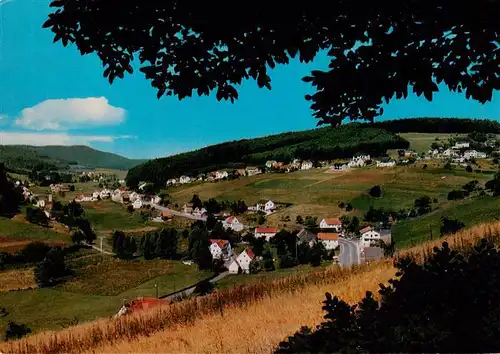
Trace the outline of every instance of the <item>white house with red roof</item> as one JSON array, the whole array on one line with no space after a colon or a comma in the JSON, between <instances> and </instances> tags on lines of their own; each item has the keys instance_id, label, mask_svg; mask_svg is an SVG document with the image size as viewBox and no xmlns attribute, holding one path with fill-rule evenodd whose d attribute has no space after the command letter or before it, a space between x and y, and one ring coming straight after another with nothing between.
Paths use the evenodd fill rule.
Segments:
<instances>
[{"instance_id":1,"label":"white house with red roof","mask_svg":"<svg viewBox=\"0 0 500 354\"><path fill-rule=\"evenodd\" d=\"M325 229L333 229L337 232L341 232L342 227L342 223L340 219L338 218L324 218L320 223L320 228Z\"/></svg>"},{"instance_id":2,"label":"white house with red roof","mask_svg":"<svg viewBox=\"0 0 500 354\"><path fill-rule=\"evenodd\" d=\"M255 255L250 248L247 248L241 252L237 257L234 257L228 268L230 274L238 274L238 273L241 268L241 272L245 274L249 274L250 272L250 265L251 261L255 259Z\"/></svg>"},{"instance_id":3,"label":"white house with red roof","mask_svg":"<svg viewBox=\"0 0 500 354\"><path fill-rule=\"evenodd\" d=\"M261 238L263 237L268 241L277 234L277 229L275 228L271 228L257 227L255 230L254 237L257 238Z\"/></svg>"},{"instance_id":4,"label":"white house with red roof","mask_svg":"<svg viewBox=\"0 0 500 354\"><path fill-rule=\"evenodd\" d=\"M379 242L377 241L381 239L381 234L369 226L366 227L360 230L360 238L362 242L363 247L369 247L374 243Z\"/></svg>"},{"instance_id":5,"label":"white house with red roof","mask_svg":"<svg viewBox=\"0 0 500 354\"><path fill-rule=\"evenodd\" d=\"M339 245L339 234L337 233L318 233L317 236L318 241L322 243L324 246L326 250L332 250L338 247Z\"/></svg>"},{"instance_id":6,"label":"white house with red roof","mask_svg":"<svg viewBox=\"0 0 500 354\"><path fill-rule=\"evenodd\" d=\"M224 220L222 224L225 229L231 229L235 231L241 231L244 229L244 225L234 216L230 216Z\"/></svg>"},{"instance_id":7,"label":"white house with red roof","mask_svg":"<svg viewBox=\"0 0 500 354\"><path fill-rule=\"evenodd\" d=\"M220 239L210 239L210 244L209 248L212 255L213 259L227 259L231 257L233 252L230 244L229 241Z\"/></svg>"}]
</instances>

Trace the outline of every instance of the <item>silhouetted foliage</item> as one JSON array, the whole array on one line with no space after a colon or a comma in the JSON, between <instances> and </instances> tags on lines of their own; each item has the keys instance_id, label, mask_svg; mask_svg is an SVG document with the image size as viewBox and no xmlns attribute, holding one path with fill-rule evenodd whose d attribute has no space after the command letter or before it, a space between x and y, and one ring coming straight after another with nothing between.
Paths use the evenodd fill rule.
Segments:
<instances>
[{"instance_id":1,"label":"silhouetted foliage","mask_svg":"<svg viewBox=\"0 0 500 354\"><path fill-rule=\"evenodd\" d=\"M467 170L465 171L470 173L474 171L473 170L471 166L469 165L467 165L465 170Z\"/></svg>"},{"instance_id":2,"label":"silhouetted foliage","mask_svg":"<svg viewBox=\"0 0 500 354\"><path fill-rule=\"evenodd\" d=\"M211 293L214 289L214 285L208 280L203 280L197 284L193 292L196 295L203 296Z\"/></svg>"},{"instance_id":3,"label":"silhouetted foliage","mask_svg":"<svg viewBox=\"0 0 500 354\"><path fill-rule=\"evenodd\" d=\"M275 353L326 353L341 352L345 353L388 352L500 352L500 329L498 315L500 308L500 289L497 275L500 271L500 257L497 250L486 240L482 240L472 251L460 253L450 249L447 243L443 243L442 248L434 248L434 252L422 266L407 258L401 259L396 263L398 269L397 278L390 281L388 286L381 285L379 291L381 298L378 302L369 291L357 305L351 305L327 292L324 303L325 321L314 330L304 327L287 341L280 344Z\"/></svg>"},{"instance_id":4,"label":"silhouetted foliage","mask_svg":"<svg viewBox=\"0 0 500 354\"><path fill-rule=\"evenodd\" d=\"M33 331L24 324L19 324L15 322L11 321L9 321L7 325L7 327L4 338L5 341L14 340L19 339L32 332Z\"/></svg>"},{"instance_id":5,"label":"silhouetted foliage","mask_svg":"<svg viewBox=\"0 0 500 354\"><path fill-rule=\"evenodd\" d=\"M365 8L365 2L309 3L287 9L287 21L283 21L283 7L261 0L243 8L237 3L205 4L180 3L175 1L123 3L118 10L114 2L79 0L70 1L54 0L50 5L57 8L42 26L54 31L54 42L61 41L64 46L74 42L82 55L96 53L104 67L104 75L111 82L133 72L132 61L139 58L141 65L140 70L157 90L157 97L174 95L181 99L197 94L201 96L216 91L216 100L234 100L239 98L237 88L244 79L252 78L260 88L271 88L271 79L267 72L278 64L288 64L291 56L310 63L319 52L326 52L330 60L327 71L315 70L302 80L313 85L317 92L306 96L316 117L323 123L339 124L345 118L370 120L383 113L382 105L394 98L407 98L409 89L431 101L439 83L445 84L449 90L461 92L483 104L491 99L492 93L499 85L494 67L496 63L496 33L499 4L494 1L480 2L472 9L462 7L458 9L449 2L439 1L431 6L413 1L406 1ZM450 62L450 57L461 59Z\"/></svg>"},{"instance_id":6,"label":"silhouetted foliage","mask_svg":"<svg viewBox=\"0 0 500 354\"><path fill-rule=\"evenodd\" d=\"M352 203L348 203L346 206L345 210L348 212L353 210L353 208L351 204Z\"/></svg>"},{"instance_id":7,"label":"silhouetted foliage","mask_svg":"<svg viewBox=\"0 0 500 354\"><path fill-rule=\"evenodd\" d=\"M198 266L199 270L204 270L211 269L212 265L212 257L211 253L209 249L210 243L209 241L208 230L196 227L191 232L189 236L188 252L193 260Z\"/></svg>"},{"instance_id":8,"label":"silhouetted foliage","mask_svg":"<svg viewBox=\"0 0 500 354\"><path fill-rule=\"evenodd\" d=\"M0 162L0 216L11 217L17 213L20 205L23 199L20 188L15 187L14 183L10 182L7 177L7 171L4 164Z\"/></svg>"},{"instance_id":9,"label":"silhouetted foliage","mask_svg":"<svg viewBox=\"0 0 500 354\"><path fill-rule=\"evenodd\" d=\"M485 189L489 190L492 192L493 196L499 196L500 194L500 173L497 173L492 180L487 181L485 184Z\"/></svg>"}]
</instances>

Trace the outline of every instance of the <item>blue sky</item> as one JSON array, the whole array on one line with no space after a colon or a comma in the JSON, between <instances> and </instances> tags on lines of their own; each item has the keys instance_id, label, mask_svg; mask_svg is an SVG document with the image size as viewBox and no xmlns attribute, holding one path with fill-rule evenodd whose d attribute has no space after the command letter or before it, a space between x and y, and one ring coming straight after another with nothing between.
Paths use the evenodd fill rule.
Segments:
<instances>
[{"instance_id":1,"label":"blue sky","mask_svg":"<svg viewBox=\"0 0 500 354\"><path fill-rule=\"evenodd\" d=\"M240 99L234 103L216 101L214 97L196 97L180 101L173 97L156 98L156 92L138 71L110 85L102 75L102 66L96 55L81 56L75 47L52 43L52 31L40 28L49 12L48 0L0 0L0 144L14 144L19 143L40 145L71 144L85 144L106 151L118 153L131 158L148 158L164 156L224 141L260 136L287 131L314 128L316 124L304 95L313 91L311 86L300 81L310 70L326 68L326 57L320 57L312 64L302 64L298 60L287 66L281 66L272 71L272 91L257 88L255 81L244 82L240 90ZM495 118L500 116L500 107L495 102L484 105L467 100L460 95L444 91L437 94L433 102L412 96L406 100L395 100L384 107L385 113L380 119L388 119L421 116Z\"/></svg>"}]
</instances>

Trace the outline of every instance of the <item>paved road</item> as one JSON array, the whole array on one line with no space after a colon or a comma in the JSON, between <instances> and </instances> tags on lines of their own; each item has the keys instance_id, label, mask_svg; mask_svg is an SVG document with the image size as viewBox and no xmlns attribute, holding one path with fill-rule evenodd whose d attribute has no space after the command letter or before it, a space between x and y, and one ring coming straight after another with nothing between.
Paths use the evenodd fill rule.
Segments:
<instances>
[{"instance_id":1,"label":"paved road","mask_svg":"<svg viewBox=\"0 0 500 354\"><path fill-rule=\"evenodd\" d=\"M170 300L174 299L178 297L183 297L191 295L194 291L196 287L196 285L194 285L190 287L178 292L161 297L159 298L163 299L167 299ZM208 281L211 283L215 283L228 275L230 273L227 271L222 273L221 273L215 277Z\"/></svg>"},{"instance_id":2,"label":"paved road","mask_svg":"<svg viewBox=\"0 0 500 354\"><path fill-rule=\"evenodd\" d=\"M339 238L340 251L339 258L339 263L343 266L349 267L355 264L360 264L360 252L359 243L355 241L350 240L343 238Z\"/></svg>"}]
</instances>

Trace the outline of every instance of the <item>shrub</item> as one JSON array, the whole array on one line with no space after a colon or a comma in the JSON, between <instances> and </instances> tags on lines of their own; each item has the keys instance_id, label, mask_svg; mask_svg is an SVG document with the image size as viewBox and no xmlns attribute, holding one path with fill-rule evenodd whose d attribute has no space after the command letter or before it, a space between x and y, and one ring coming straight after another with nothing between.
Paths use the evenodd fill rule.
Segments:
<instances>
[{"instance_id":1,"label":"shrub","mask_svg":"<svg viewBox=\"0 0 500 354\"><path fill-rule=\"evenodd\" d=\"M470 173L471 172L473 172L473 170L471 166L469 165L468 165L465 170Z\"/></svg>"},{"instance_id":2,"label":"shrub","mask_svg":"<svg viewBox=\"0 0 500 354\"><path fill-rule=\"evenodd\" d=\"M500 303L500 288L496 277L500 270L500 258L497 250L487 240L483 240L467 254L461 254L450 249L447 243L443 243L442 248L434 248L434 252L422 266L407 258L400 259L396 264L398 280L391 280L388 286L381 285L380 291L381 300L377 301L370 292L356 305L352 306L339 298L327 293L323 308L326 321L313 330L305 326L287 341L281 343L275 353L322 352L349 352L353 353L372 352L498 352L500 348L499 323ZM443 311L443 301L446 301L446 311Z\"/></svg>"},{"instance_id":3,"label":"shrub","mask_svg":"<svg viewBox=\"0 0 500 354\"><path fill-rule=\"evenodd\" d=\"M379 198L381 196L382 190L381 192L381 187L378 185L376 185L372 187L369 192L370 196L377 198Z\"/></svg>"},{"instance_id":4,"label":"shrub","mask_svg":"<svg viewBox=\"0 0 500 354\"><path fill-rule=\"evenodd\" d=\"M30 328L23 324L18 324L12 321L9 321L7 326L7 330L6 330L4 339L7 341L14 339L19 339L32 332Z\"/></svg>"}]
</instances>

